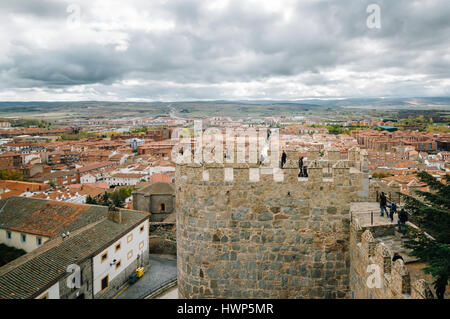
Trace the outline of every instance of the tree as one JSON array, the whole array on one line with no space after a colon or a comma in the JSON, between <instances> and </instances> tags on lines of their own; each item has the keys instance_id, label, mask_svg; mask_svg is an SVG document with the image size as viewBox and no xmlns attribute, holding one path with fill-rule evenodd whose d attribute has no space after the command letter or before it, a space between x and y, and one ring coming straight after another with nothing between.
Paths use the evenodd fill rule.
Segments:
<instances>
[{"instance_id":1,"label":"tree","mask_svg":"<svg viewBox=\"0 0 450 319\"><path fill-rule=\"evenodd\" d=\"M6 169L1 169L0 172L0 180L13 180L22 181L24 180L23 175L21 171L17 169L10 170Z\"/></svg>"},{"instance_id":2,"label":"tree","mask_svg":"<svg viewBox=\"0 0 450 319\"><path fill-rule=\"evenodd\" d=\"M329 132L329 134L333 134L336 135L341 134L345 131L343 129L340 125L334 124L326 126L328 128Z\"/></svg>"},{"instance_id":3,"label":"tree","mask_svg":"<svg viewBox=\"0 0 450 319\"><path fill-rule=\"evenodd\" d=\"M431 274L434 280L434 288L439 299L443 299L448 282L450 271L450 198L450 175L447 174L444 179L446 183L440 182L436 178L425 172L421 172L417 174L421 181L428 185L430 192L422 191L416 191L416 196L412 196L401 194L405 202L405 208L412 212L411 221L418 226L418 229L408 227L408 238L405 244L406 247L412 249L412 255L416 257L422 262L428 263L424 269L425 273ZM427 234L431 235L434 238L430 238Z\"/></svg>"},{"instance_id":4,"label":"tree","mask_svg":"<svg viewBox=\"0 0 450 319\"><path fill-rule=\"evenodd\" d=\"M102 201L106 203L107 203L109 199L109 195L105 190L105 192L102 197Z\"/></svg>"},{"instance_id":5,"label":"tree","mask_svg":"<svg viewBox=\"0 0 450 319\"><path fill-rule=\"evenodd\" d=\"M390 176L391 176L391 174L383 172L374 172L372 175L373 178L381 178L379 179L384 178Z\"/></svg>"},{"instance_id":6,"label":"tree","mask_svg":"<svg viewBox=\"0 0 450 319\"><path fill-rule=\"evenodd\" d=\"M119 192L113 192L112 197L112 202L116 208L117 207L123 208L124 206L124 202L121 197Z\"/></svg>"},{"instance_id":7,"label":"tree","mask_svg":"<svg viewBox=\"0 0 450 319\"><path fill-rule=\"evenodd\" d=\"M96 200L89 195L88 195L86 199L86 204L96 205L98 204Z\"/></svg>"}]
</instances>

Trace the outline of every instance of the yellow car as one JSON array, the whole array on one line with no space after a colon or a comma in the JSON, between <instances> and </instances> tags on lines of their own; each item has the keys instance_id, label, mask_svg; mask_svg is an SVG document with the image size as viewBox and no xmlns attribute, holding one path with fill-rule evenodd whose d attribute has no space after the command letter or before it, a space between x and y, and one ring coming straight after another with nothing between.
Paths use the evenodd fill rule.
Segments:
<instances>
[{"instance_id":1,"label":"yellow car","mask_svg":"<svg viewBox=\"0 0 450 319\"><path fill-rule=\"evenodd\" d=\"M145 271L144 267L140 267L136 269L136 273L138 278L140 278L144 275Z\"/></svg>"}]
</instances>

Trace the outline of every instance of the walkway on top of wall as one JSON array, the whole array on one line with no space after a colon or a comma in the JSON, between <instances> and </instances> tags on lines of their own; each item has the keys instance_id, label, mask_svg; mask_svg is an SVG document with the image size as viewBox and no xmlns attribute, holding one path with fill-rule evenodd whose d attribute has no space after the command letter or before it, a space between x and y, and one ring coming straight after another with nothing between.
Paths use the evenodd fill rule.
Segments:
<instances>
[{"instance_id":1,"label":"walkway on top of wall","mask_svg":"<svg viewBox=\"0 0 450 319\"><path fill-rule=\"evenodd\" d=\"M116 295L115 298L120 299L143 299L177 280L177 269L176 256L168 255L163 255L149 254L149 261L150 269L146 270L145 274L137 282L132 285L130 285Z\"/></svg>"},{"instance_id":2,"label":"walkway on top of wall","mask_svg":"<svg viewBox=\"0 0 450 319\"><path fill-rule=\"evenodd\" d=\"M387 247L393 252L397 252L402 255L406 263L415 262L417 258L409 255L410 251L411 250L404 247L405 238L399 233L397 231L398 214L394 214L394 219L393 223L384 213L384 217L380 216L380 207L378 202L356 202L351 204L350 210L352 215L352 219L358 219L360 224L363 228L368 227L370 228L376 241L380 242L384 242ZM376 229L385 229L380 233L376 232ZM373 218L372 220L371 213L373 213ZM388 212L389 208L387 208Z\"/></svg>"},{"instance_id":3,"label":"walkway on top of wall","mask_svg":"<svg viewBox=\"0 0 450 319\"><path fill-rule=\"evenodd\" d=\"M380 215L380 207L378 202L361 202L359 203L351 203L351 208L352 218L357 218L360 224L363 228L370 229L376 242L383 242L393 255L394 251L401 255L410 274L412 282L419 279L425 279L429 282L433 281L431 276L423 272L423 269L426 265L417 261L417 257L410 255L411 251L410 249L406 248L404 244L407 238L397 232L397 224L398 218L396 213L394 216L394 222L390 222L390 218L382 217ZM371 222L371 212L373 212L373 225ZM450 287L447 289L450 294Z\"/></svg>"},{"instance_id":4,"label":"walkway on top of wall","mask_svg":"<svg viewBox=\"0 0 450 319\"><path fill-rule=\"evenodd\" d=\"M380 226L397 225L398 219L398 214L394 214L394 220L392 223L389 217L384 214L384 217L380 216L380 204L377 202L351 202L350 205L350 210L352 217L352 219L357 218L359 222L362 227L371 226ZM371 216L373 212L373 225L372 222L372 218ZM390 208L387 208L388 213ZM399 207L397 210L399 211Z\"/></svg>"}]
</instances>

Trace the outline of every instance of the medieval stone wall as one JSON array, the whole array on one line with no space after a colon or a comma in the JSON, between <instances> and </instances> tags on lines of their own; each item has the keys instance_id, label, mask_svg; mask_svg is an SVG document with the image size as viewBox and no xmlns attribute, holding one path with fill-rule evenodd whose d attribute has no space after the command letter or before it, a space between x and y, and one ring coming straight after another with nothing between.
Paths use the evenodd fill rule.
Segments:
<instances>
[{"instance_id":1,"label":"medieval stone wall","mask_svg":"<svg viewBox=\"0 0 450 319\"><path fill-rule=\"evenodd\" d=\"M272 174L274 170L251 164L192 164L178 165L176 171L177 252L179 294L181 298L347 298L351 296L349 279L350 259L349 249L350 231L350 219L349 206L352 201L367 200L369 186L363 185L368 173L359 170L365 166L360 161L359 154L349 154L349 161L334 161L330 174L324 170L322 160L308 161L308 178L298 178L297 158L289 156L285 168ZM308 159L314 157L308 154Z\"/></svg>"},{"instance_id":2,"label":"medieval stone wall","mask_svg":"<svg viewBox=\"0 0 450 319\"><path fill-rule=\"evenodd\" d=\"M422 279L411 282L410 274L402 259L392 262L392 253L385 243L374 240L379 236L384 236L390 232L394 233L394 228L378 227L361 227L357 219L351 222L350 245L350 280L351 298L360 299L428 299L433 297L429 283Z\"/></svg>"}]
</instances>

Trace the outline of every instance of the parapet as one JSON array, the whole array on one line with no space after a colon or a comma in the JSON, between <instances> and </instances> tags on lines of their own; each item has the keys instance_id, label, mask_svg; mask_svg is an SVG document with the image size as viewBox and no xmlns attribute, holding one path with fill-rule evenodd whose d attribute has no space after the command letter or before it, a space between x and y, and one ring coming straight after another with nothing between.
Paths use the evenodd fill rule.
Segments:
<instances>
[{"instance_id":1,"label":"parapet","mask_svg":"<svg viewBox=\"0 0 450 319\"><path fill-rule=\"evenodd\" d=\"M380 243L376 246L375 251L375 261L378 266L380 266L383 273L390 273L391 271L391 252L387 246L383 243Z\"/></svg>"},{"instance_id":2,"label":"parapet","mask_svg":"<svg viewBox=\"0 0 450 319\"><path fill-rule=\"evenodd\" d=\"M414 299L434 299L434 297L430 287L430 285L426 280L422 279L416 281L412 284L411 291L411 297Z\"/></svg>"},{"instance_id":3,"label":"parapet","mask_svg":"<svg viewBox=\"0 0 450 319\"><path fill-rule=\"evenodd\" d=\"M361 245L362 253L364 257L369 258L373 256L374 255L375 247L376 243L372 234L370 230L367 230L362 233L361 238Z\"/></svg>"},{"instance_id":4,"label":"parapet","mask_svg":"<svg viewBox=\"0 0 450 319\"><path fill-rule=\"evenodd\" d=\"M230 185L238 183L242 185L251 184L267 185L267 183L282 183L292 185L296 184L301 185L309 185L324 191L331 190L342 193L344 192L355 201L363 198L362 194L366 184L363 173L354 168L355 163L345 159L336 161L323 160L319 159L313 160L307 159L303 160L303 167L306 167L306 176L300 173L299 167L302 163L300 162L299 151L292 149L286 150L286 162L282 169L279 161L274 162L269 154L267 161L250 162L231 162L231 158L236 159L236 156L226 158L220 163L201 162L181 163L177 164L176 169L176 179L182 184L191 184L207 186L211 186ZM310 152L317 152L313 148Z\"/></svg>"},{"instance_id":5,"label":"parapet","mask_svg":"<svg viewBox=\"0 0 450 319\"><path fill-rule=\"evenodd\" d=\"M256 183L265 181L272 182L303 183L307 182L312 183L333 183L337 186L353 186L359 190L362 186L362 176L358 173L352 172L348 161L342 160L336 162L331 168L324 168L322 162L318 160L306 162L307 172L307 177L299 177L299 170L298 166L281 168L261 165L258 163L251 164L247 163L202 163L176 164L176 179L182 182L184 175L186 183L195 183L210 182L221 183L225 182Z\"/></svg>"},{"instance_id":6,"label":"parapet","mask_svg":"<svg viewBox=\"0 0 450 319\"><path fill-rule=\"evenodd\" d=\"M391 298L408 299L412 298L417 299L433 299L434 296L430 288L430 284L423 278L411 282L411 277L407 267L402 259L398 259L394 262L392 262L393 253L384 242L375 240L370 228L363 231L357 219L354 219L351 225L351 243L350 250L353 251L351 261L351 271L353 275L351 282L351 288L356 294L356 298L376 298L384 299ZM373 277L374 274L380 276L381 284L379 287L369 287L366 281L370 280L369 275ZM373 266L377 266L377 271L373 274Z\"/></svg>"},{"instance_id":7,"label":"parapet","mask_svg":"<svg viewBox=\"0 0 450 319\"><path fill-rule=\"evenodd\" d=\"M391 275L391 288L396 291L397 294L411 294L410 280L410 276L409 272L404 263L403 259L397 259L393 264Z\"/></svg>"},{"instance_id":8,"label":"parapet","mask_svg":"<svg viewBox=\"0 0 450 319\"><path fill-rule=\"evenodd\" d=\"M327 152L328 160L334 162L339 161L341 158L340 150L334 147L333 147L327 150Z\"/></svg>"}]
</instances>

